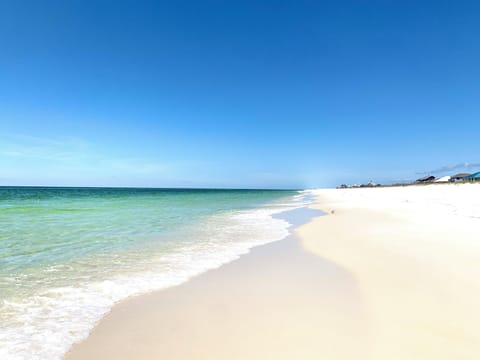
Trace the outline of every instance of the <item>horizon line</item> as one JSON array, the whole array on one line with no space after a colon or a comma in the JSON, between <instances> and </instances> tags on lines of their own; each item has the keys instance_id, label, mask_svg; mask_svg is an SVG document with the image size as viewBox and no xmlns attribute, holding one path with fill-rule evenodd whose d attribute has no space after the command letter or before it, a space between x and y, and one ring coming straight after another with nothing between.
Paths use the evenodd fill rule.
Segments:
<instances>
[{"instance_id":1,"label":"horizon line","mask_svg":"<svg viewBox=\"0 0 480 360\"><path fill-rule=\"evenodd\" d=\"M169 187L129 186L80 186L58 185L0 185L0 188L8 188L17 187L28 188L70 188L101 189L130 189L171 190L252 190L293 191L303 191L307 189L301 188L261 188L251 187L253 188L245 187L203 187Z\"/></svg>"}]
</instances>

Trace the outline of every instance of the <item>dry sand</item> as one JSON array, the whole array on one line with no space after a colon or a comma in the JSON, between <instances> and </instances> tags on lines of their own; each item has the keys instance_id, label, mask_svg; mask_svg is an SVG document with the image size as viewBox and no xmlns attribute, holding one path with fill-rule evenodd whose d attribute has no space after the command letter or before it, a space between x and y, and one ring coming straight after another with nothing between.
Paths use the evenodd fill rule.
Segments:
<instances>
[{"instance_id":1,"label":"dry sand","mask_svg":"<svg viewBox=\"0 0 480 360\"><path fill-rule=\"evenodd\" d=\"M333 213L329 216L316 219L299 229L303 246L310 251L326 258L351 272L356 279L366 310L369 355L368 359L382 360L409 359L480 359L480 185L437 185L433 186L370 189L330 190L315 191L319 199L317 206Z\"/></svg>"},{"instance_id":2,"label":"dry sand","mask_svg":"<svg viewBox=\"0 0 480 360\"><path fill-rule=\"evenodd\" d=\"M85 341L74 346L66 359L254 359L370 359L375 360L476 359L480 358L480 265L480 185L447 186L447 185L419 187L331 190L314 190L318 200L314 207L328 211L330 215L316 218L295 231L298 237L259 247L236 261L201 275L180 286L131 299L117 305L99 324Z\"/></svg>"}]
</instances>

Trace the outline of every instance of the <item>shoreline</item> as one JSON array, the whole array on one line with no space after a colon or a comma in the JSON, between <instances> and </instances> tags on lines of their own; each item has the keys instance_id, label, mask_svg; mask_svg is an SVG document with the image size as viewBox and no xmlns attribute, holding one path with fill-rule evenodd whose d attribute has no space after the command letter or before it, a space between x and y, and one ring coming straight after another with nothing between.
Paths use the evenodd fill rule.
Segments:
<instances>
[{"instance_id":1,"label":"shoreline","mask_svg":"<svg viewBox=\"0 0 480 360\"><path fill-rule=\"evenodd\" d=\"M228 191L213 191L192 190L179 193L175 190L161 189L142 194L137 191L99 190L86 190L80 194L76 191L44 189L28 190L14 188L1 194L5 197L2 207L13 209L6 212L2 243L7 250L5 265L0 272L0 287L5 290L0 297L0 358L17 359L60 359L74 343L86 338L95 325L116 304L128 298L181 284L194 276L229 262L248 252L250 248L282 239L288 234L289 222L274 218L274 214L304 205L304 195L298 192ZM39 201L34 208L30 206L29 201ZM17 223L17 217L24 220Z\"/></svg>"},{"instance_id":2,"label":"shoreline","mask_svg":"<svg viewBox=\"0 0 480 360\"><path fill-rule=\"evenodd\" d=\"M66 359L99 359L107 357L119 359L153 359L162 357L178 359L194 359L241 359L272 356L271 349L276 348L275 359L288 359L297 356L307 359L315 357L319 336L325 341L322 346L333 356L347 352L337 334L333 334L321 324L333 322L342 327L342 341L354 337L362 338L360 322L363 317L361 301L358 297L355 281L347 271L302 249L296 230L321 212L301 208L287 212L307 211L308 215L303 217L301 224L290 218L295 227L291 234L282 240L254 247L248 253L233 261L199 275L178 286L138 296L119 303L97 325L86 340L74 345L66 355ZM322 305L330 311L313 315L315 308ZM295 337L303 346L291 346L289 339ZM218 342L218 338L225 336L225 342L224 346ZM335 304L339 298L343 298L342 306ZM361 341L356 341L358 349L362 348ZM278 344L279 337L284 342L283 346ZM187 340L190 348L184 348ZM232 351L239 352L232 356Z\"/></svg>"},{"instance_id":3,"label":"shoreline","mask_svg":"<svg viewBox=\"0 0 480 360\"><path fill-rule=\"evenodd\" d=\"M239 259L200 275L179 286L140 296L118 304L97 326L86 340L73 346L67 354L66 359L136 358L144 360L161 358L178 359L319 359L418 360L477 359L480 353L480 337L478 333L480 293L480 243L471 237L480 230L480 185L448 186L330 190L312 190L316 202L310 208L324 211L326 215L311 218L309 222L295 228L286 239L253 248Z\"/></svg>"}]
</instances>

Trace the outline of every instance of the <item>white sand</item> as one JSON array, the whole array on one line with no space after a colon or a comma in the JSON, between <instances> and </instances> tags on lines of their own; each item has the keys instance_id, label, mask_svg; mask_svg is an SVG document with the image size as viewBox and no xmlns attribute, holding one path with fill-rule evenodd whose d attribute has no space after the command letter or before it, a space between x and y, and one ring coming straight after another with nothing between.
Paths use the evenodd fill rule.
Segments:
<instances>
[{"instance_id":1,"label":"white sand","mask_svg":"<svg viewBox=\"0 0 480 360\"><path fill-rule=\"evenodd\" d=\"M414 187L332 190L314 190L318 200L314 207L327 211L329 215L317 218L296 230L300 240L291 239L257 248L239 260L204 274L178 287L128 300L118 305L100 323L87 340L73 347L67 359L177 359L307 360L479 360L480 353L480 185L434 185Z\"/></svg>"},{"instance_id":2,"label":"white sand","mask_svg":"<svg viewBox=\"0 0 480 360\"><path fill-rule=\"evenodd\" d=\"M350 271L356 279L367 309L367 322L365 330L368 335L369 359L480 359L480 184L452 185L441 185L386 188L334 190L314 190L319 200L317 207L334 213L328 216L316 219L299 230L305 249L328 259Z\"/></svg>"}]
</instances>

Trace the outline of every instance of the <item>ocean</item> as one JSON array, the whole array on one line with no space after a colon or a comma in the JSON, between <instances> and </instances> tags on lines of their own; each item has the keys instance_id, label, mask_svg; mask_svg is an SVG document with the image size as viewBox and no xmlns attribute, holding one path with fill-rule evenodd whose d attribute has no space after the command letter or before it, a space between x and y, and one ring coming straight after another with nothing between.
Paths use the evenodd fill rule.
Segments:
<instances>
[{"instance_id":1,"label":"ocean","mask_svg":"<svg viewBox=\"0 0 480 360\"><path fill-rule=\"evenodd\" d=\"M0 187L0 359L60 359L73 343L86 337L95 324L116 302L131 296L180 284L193 276L236 259L255 246L283 239L287 236L290 223L275 216L282 212L305 206L308 201L306 193L300 191L272 190L141 189L125 188L59 188L37 187Z\"/></svg>"}]
</instances>

